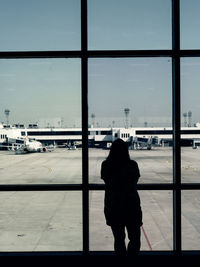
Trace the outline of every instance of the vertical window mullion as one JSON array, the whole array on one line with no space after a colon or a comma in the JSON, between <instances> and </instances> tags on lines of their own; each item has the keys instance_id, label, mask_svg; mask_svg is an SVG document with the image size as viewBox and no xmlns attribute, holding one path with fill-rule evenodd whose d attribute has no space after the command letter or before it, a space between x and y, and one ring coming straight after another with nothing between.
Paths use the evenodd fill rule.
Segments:
<instances>
[{"instance_id":1,"label":"vertical window mullion","mask_svg":"<svg viewBox=\"0 0 200 267\"><path fill-rule=\"evenodd\" d=\"M173 230L174 236L173 238L174 250L176 254L181 254L181 171L180 146L180 92L180 0L172 0L172 47L173 51L172 66L172 86L173 94L172 92L173 114L173 181L175 185L175 189L173 192Z\"/></svg>"},{"instance_id":2,"label":"vertical window mullion","mask_svg":"<svg viewBox=\"0 0 200 267\"><path fill-rule=\"evenodd\" d=\"M83 228L82 227L83 235L83 255L88 255L89 251L89 202L88 179L88 69L87 46L87 0L81 0L81 58L81 72L82 78L81 76L82 86L82 175L83 179L82 181L83 183L82 202Z\"/></svg>"},{"instance_id":3,"label":"vertical window mullion","mask_svg":"<svg viewBox=\"0 0 200 267\"><path fill-rule=\"evenodd\" d=\"M88 63L87 62L87 58L82 58L82 161L83 193L82 191L83 197L82 201L83 208L82 212L83 216L83 254L87 254L89 250L89 202L88 181L88 123L87 94L87 67Z\"/></svg>"}]
</instances>

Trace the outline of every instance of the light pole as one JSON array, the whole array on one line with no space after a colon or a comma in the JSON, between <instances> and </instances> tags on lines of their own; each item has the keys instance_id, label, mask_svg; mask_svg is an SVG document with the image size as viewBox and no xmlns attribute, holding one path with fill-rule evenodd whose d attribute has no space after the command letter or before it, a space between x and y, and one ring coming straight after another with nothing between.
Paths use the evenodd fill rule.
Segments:
<instances>
[{"instance_id":1,"label":"light pole","mask_svg":"<svg viewBox=\"0 0 200 267\"><path fill-rule=\"evenodd\" d=\"M125 128L128 128L128 118L130 111L130 109L129 108L125 108L124 111L126 120L125 121Z\"/></svg>"},{"instance_id":2,"label":"light pole","mask_svg":"<svg viewBox=\"0 0 200 267\"><path fill-rule=\"evenodd\" d=\"M192 125L192 112L190 111L188 111L188 127L191 127Z\"/></svg>"},{"instance_id":3,"label":"light pole","mask_svg":"<svg viewBox=\"0 0 200 267\"><path fill-rule=\"evenodd\" d=\"M93 112L91 115L92 123L92 127L94 127L95 121L95 114Z\"/></svg>"},{"instance_id":4,"label":"light pole","mask_svg":"<svg viewBox=\"0 0 200 267\"><path fill-rule=\"evenodd\" d=\"M184 126L187 127L187 113L183 113L184 121Z\"/></svg>"},{"instance_id":5,"label":"light pole","mask_svg":"<svg viewBox=\"0 0 200 267\"><path fill-rule=\"evenodd\" d=\"M10 110L9 109L5 109L4 113L6 117L6 123L8 127L9 124L9 118Z\"/></svg>"}]
</instances>

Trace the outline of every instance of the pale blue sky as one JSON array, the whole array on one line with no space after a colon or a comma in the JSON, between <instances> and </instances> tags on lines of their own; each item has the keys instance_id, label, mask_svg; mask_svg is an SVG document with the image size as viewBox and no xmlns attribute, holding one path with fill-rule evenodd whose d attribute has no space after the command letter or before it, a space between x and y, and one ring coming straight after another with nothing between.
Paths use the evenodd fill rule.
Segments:
<instances>
[{"instance_id":1,"label":"pale blue sky","mask_svg":"<svg viewBox=\"0 0 200 267\"><path fill-rule=\"evenodd\" d=\"M171 0L93 0L89 0L88 3L89 49L95 50L96 49L137 49L171 49Z\"/></svg>"},{"instance_id":2,"label":"pale blue sky","mask_svg":"<svg viewBox=\"0 0 200 267\"><path fill-rule=\"evenodd\" d=\"M180 38L180 44L182 49L200 49L200 15L199 17L200 11L200 1L198 0L180 0L180 17L181 21L180 26L181 33Z\"/></svg>"},{"instance_id":3,"label":"pale blue sky","mask_svg":"<svg viewBox=\"0 0 200 267\"><path fill-rule=\"evenodd\" d=\"M0 104L1 108L0 121L5 121L4 110L9 107L10 111L10 123L33 123L37 122L42 118L55 118L59 117L64 119L64 126L72 127L75 125L80 127L81 123L81 84L80 63L80 59L27 59L11 60L0 60L0 85L1 91Z\"/></svg>"},{"instance_id":4,"label":"pale blue sky","mask_svg":"<svg viewBox=\"0 0 200 267\"><path fill-rule=\"evenodd\" d=\"M26 51L39 50L76 50L80 49L80 0L0 0L0 51L24 50Z\"/></svg>"},{"instance_id":5,"label":"pale blue sky","mask_svg":"<svg viewBox=\"0 0 200 267\"><path fill-rule=\"evenodd\" d=\"M126 106L130 108L130 124L134 126L143 126L146 120L149 126L166 126L171 125L171 58L152 58L114 59L89 59L89 117L93 112L96 117L94 122L100 126L110 126L113 120L121 126L125 123L123 110ZM81 70L80 59L30 59L10 60L0 59L0 121L5 121L4 110L8 107L11 111L9 120L13 123L32 123L37 121L41 118L62 117L66 126L81 126L81 120ZM88 0L88 49L171 49L171 0ZM73 50L80 50L80 0L0 0L0 51ZM182 59L181 64L182 112L193 111L193 122L200 121L199 107L198 103L199 95L199 88L200 58ZM185 49L192 48L200 48L200 21L199 17L200 11L200 0L181 0L181 47Z\"/></svg>"},{"instance_id":6,"label":"pale blue sky","mask_svg":"<svg viewBox=\"0 0 200 267\"><path fill-rule=\"evenodd\" d=\"M114 119L116 125L124 126L124 108L130 108L130 124L134 126L144 126L144 122L147 121L149 126L162 126L166 125L171 126L171 95L172 91L171 68L171 58L123 58L121 59L91 59L89 62L89 113L95 113L96 117L96 123L98 122L101 126L107 117L110 125Z\"/></svg>"}]
</instances>

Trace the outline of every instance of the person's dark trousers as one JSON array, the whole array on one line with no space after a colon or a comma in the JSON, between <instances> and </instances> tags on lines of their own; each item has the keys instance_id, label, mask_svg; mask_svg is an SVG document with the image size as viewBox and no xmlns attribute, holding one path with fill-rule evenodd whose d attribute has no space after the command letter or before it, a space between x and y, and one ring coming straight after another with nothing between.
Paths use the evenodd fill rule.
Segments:
<instances>
[{"instance_id":1,"label":"person's dark trousers","mask_svg":"<svg viewBox=\"0 0 200 267\"><path fill-rule=\"evenodd\" d=\"M114 241L114 249L117 256L122 256L120 257L126 256L126 252L125 235L126 237L125 232L125 226L123 225L111 225L112 233L113 231Z\"/></svg>"},{"instance_id":2,"label":"person's dark trousers","mask_svg":"<svg viewBox=\"0 0 200 267\"><path fill-rule=\"evenodd\" d=\"M141 243L141 230L140 226L134 226L130 224L127 224L126 226L128 234L129 241L127 251L127 255L130 256L134 256L138 255L139 251L140 251Z\"/></svg>"},{"instance_id":3,"label":"person's dark trousers","mask_svg":"<svg viewBox=\"0 0 200 267\"><path fill-rule=\"evenodd\" d=\"M137 255L140 249L141 244L140 240L141 236L141 231L139 226L136 227L132 224L127 224L126 226L124 225L111 225L112 233L113 231L114 241L114 249L117 256L122 256L122 257L127 255L129 256L133 256ZM127 250L126 251L125 236L126 238L125 231L125 226L127 229L129 241Z\"/></svg>"}]
</instances>

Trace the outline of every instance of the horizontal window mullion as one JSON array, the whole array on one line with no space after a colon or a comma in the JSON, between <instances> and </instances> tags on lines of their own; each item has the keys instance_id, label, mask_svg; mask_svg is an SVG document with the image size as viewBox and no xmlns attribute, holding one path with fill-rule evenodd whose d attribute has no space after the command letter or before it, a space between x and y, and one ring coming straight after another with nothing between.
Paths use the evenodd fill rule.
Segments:
<instances>
[{"instance_id":1,"label":"horizontal window mullion","mask_svg":"<svg viewBox=\"0 0 200 267\"><path fill-rule=\"evenodd\" d=\"M100 57L98 58L105 57L172 57L176 56L181 57L196 57L200 56L200 50L108 50L102 51L104 50L101 50L97 51L89 51L87 52L87 56L92 58L95 57Z\"/></svg>"},{"instance_id":2,"label":"horizontal window mullion","mask_svg":"<svg viewBox=\"0 0 200 267\"><path fill-rule=\"evenodd\" d=\"M196 49L192 50L180 50L178 54L180 57L199 57L200 55L200 50L198 49L194 50Z\"/></svg>"},{"instance_id":3,"label":"horizontal window mullion","mask_svg":"<svg viewBox=\"0 0 200 267\"><path fill-rule=\"evenodd\" d=\"M138 190L176 190L177 188L176 184L171 183L169 184L158 184L154 183L156 184L138 184L137 187ZM181 190L200 190L200 183L183 183L185 184L181 184L180 187ZM103 184L89 184L88 188L90 189L88 190L105 190L105 185Z\"/></svg>"},{"instance_id":4,"label":"horizontal window mullion","mask_svg":"<svg viewBox=\"0 0 200 267\"><path fill-rule=\"evenodd\" d=\"M88 184L87 186L80 184L9 184L11 185L6 184L4 185L0 185L0 191L82 191L83 189L90 190L105 190L105 184ZM172 183L168 184L138 184L137 187L138 190L176 190L176 185ZM180 189L183 190L200 190L200 183L185 183L180 185Z\"/></svg>"},{"instance_id":5,"label":"horizontal window mullion","mask_svg":"<svg viewBox=\"0 0 200 267\"><path fill-rule=\"evenodd\" d=\"M79 191L83 190L83 185L81 184L8 184L4 185L0 185L0 191Z\"/></svg>"},{"instance_id":6,"label":"horizontal window mullion","mask_svg":"<svg viewBox=\"0 0 200 267\"><path fill-rule=\"evenodd\" d=\"M39 58L75 58L88 57L86 58L93 57L161 57L159 56L166 57L173 56L175 51L171 50L109 50L87 51L83 51L79 50L81 51L14 51L0 52L0 59L10 59Z\"/></svg>"},{"instance_id":7,"label":"horizontal window mullion","mask_svg":"<svg viewBox=\"0 0 200 267\"><path fill-rule=\"evenodd\" d=\"M91 51L87 51L87 53L86 53L88 57L161 57L159 56L166 57L173 56L174 52L173 50L93 50Z\"/></svg>"},{"instance_id":8,"label":"horizontal window mullion","mask_svg":"<svg viewBox=\"0 0 200 267\"><path fill-rule=\"evenodd\" d=\"M76 51L4 51L0 52L0 59L11 59L36 58L80 58L84 57L91 58L96 57L98 58L115 57L168 57L178 56L179 57L199 57L200 55L200 50L198 49L195 50L193 49L189 50L92 50L84 51L80 50Z\"/></svg>"},{"instance_id":9,"label":"horizontal window mullion","mask_svg":"<svg viewBox=\"0 0 200 267\"><path fill-rule=\"evenodd\" d=\"M181 186L181 190L200 190L200 183L184 183L182 184L181 184L180 188Z\"/></svg>"},{"instance_id":10,"label":"horizontal window mullion","mask_svg":"<svg viewBox=\"0 0 200 267\"><path fill-rule=\"evenodd\" d=\"M173 184L138 184L137 187L138 190L173 190L175 189L175 185ZM105 190L105 185L103 184L89 184L89 190Z\"/></svg>"},{"instance_id":11,"label":"horizontal window mullion","mask_svg":"<svg viewBox=\"0 0 200 267\"><path fill-rule=\"evenodd\" d=\"M11 51L7 52L0 52L0 59L17 59L17 58L21 59L26 58L59 58L79 58L81 57L83 53L80 51Z\"/></svg>"}]
</instances>

